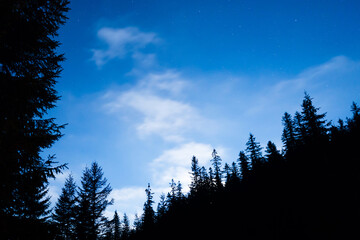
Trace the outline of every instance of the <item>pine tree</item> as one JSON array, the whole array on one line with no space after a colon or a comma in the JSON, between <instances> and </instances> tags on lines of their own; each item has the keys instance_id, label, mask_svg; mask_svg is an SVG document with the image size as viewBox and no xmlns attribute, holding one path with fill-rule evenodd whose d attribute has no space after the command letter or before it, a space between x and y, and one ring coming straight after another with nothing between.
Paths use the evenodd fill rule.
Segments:
<instances>
[{"instance_id":1,"label":"pine tree","mask_svg":"<svg viewBox=\"0 0 360 240\"><path fill-rule=\"evenodd\" d=\"M88 168L85 169L81 180L81 187L78 192L77 223L77 238L80 240L95 240L102 234L101 229L106 222L103 213L108 205L111 205L113 201L110 201L107 199L112 189L111 190L110 184L107 184L107 179L103 177L102 168L95 162L93 162L90 169Z\"/></svg>"},{"instance_id":2,"label":"pine tree","mask_svg":"<svg viewBox=\"0 0 360 240\"><path fill-rule=\"evenodd\" d=\"M62 191L56 204L52 218L56 225L61 239L68 240L75 238L75 229L76 207L76 186L72 175L69 175L65 182L64 188L63 186Z\"/></svg>"},{"instance_id":3,"label":"pine tree","mask_svg":"<svg viewBox=\"0 0 360 240\"><path fill-rule=\"evenodd\" d=\"M275 167L279 167L280 163L282 162L282 158L283 158L279 151L280 150L277 150L276 146L273 142L269 141L266 148L265 153L266 151L266 156L265 154L268 163L273 166Z\"/></svg>"},{"instance_id":4,"label":"pine tree","mask_svg":"<svg viewBox=\"0 0 360 240\"><path fill-rule=\"evenodd\" d=\"M302 105L302 110L301 114L302 118L301 117L303 127L307 130L304 133L306 134L302 136L304 140L305 139L313 138L317 138L321 136L325 136L328 130L329 125L324 119L327 113L319 114L318 113L319 108L314 107L312 102L312 98L305 92L305 96Z\"/></svg>"},{"instance_id":5,"label":"pine tree","mask_svg":"<svg viewBox=\"0 0 360 240\"><path fill-rule=\"evenodd\" d=\"M123 218L122 224L123 224L121 235L121 239L123 240L127 240L129 238L130 234L130 224L129 219L126 214L127 213L124 213ZM135 223L134 224L135 226Z\"/></svg>"},{"instance_id":6,"label":"pine tree","mask_svg":"<svg viewBox=\"0 0 360 240\"><path fill-rule=\"evenodd\" d=\"M295 128L294 123L292 119L291 115L286 112L285 111L284 117L283 115L282 122L284 127L282 135L282 140L284 144L285 152L293 151L294 150L296 141L295 136Z\"/></svg>"},{"instance_id":7,"label":"pine tree","mask_svg":"<svg viewBox=\"0 0 360 240\"><path fill-rule=\"evenodd\" d=\"M143 208L144 211L142 219L142 226L144 230L151 230L154 224L155 217L155 213L152 207L153 202L154 204L153 198L153 194L151 191L150 184L149 182L147 189L145 190L146 194L146 201Z\"/></svg>"},{"instance_id":8,"label":"pine tree","mask_svg":"<svg viewBox=\"0 0 360 240\"><path fill-rule=\"evenodd\" d=\"M246 155L243 151L240 151L238 161L240 167L241 177L242 180L246 180L249 176L250 171L249 162L249 161Z\"/></svg>"},{"instance_id":9,"label":"pine tree","mask_svg":"<svg viewBox=\"0 0 360 240\"><path fill-rule=\"evenodd\" d=\"M257 171L259 167L263 164L263 159L260 144L257 142L256 141L255 137L250 133L249 139L245 146L247 146L246 151L248 155L251 162L252 169L253 171Z\"/></svg>"},{"instance_id":10,"label":"pine tree","mask_svg":"<svg viewBox=\"0 0 360 240\"><path fill-rule=\"evenodd\" d=\"M212 157L213 157L211 161L214 168L214 172L215 176L214 175L215 185L217 189L222 189L223 185L222 184L222 177L221 164L222 160L220 156L218 155L216 150L214 149L212 153Z\"/></svg>"},{"instance_id":11,"label":"pine tree","mask_svg":"<svg viewBox=\"0 0 360 240\"><path fill-rule=\"evenodd\" d=\"M194 156L193 155L191 162L191 177L192 181L190 185L190 190L193 194L194 193L198 190L200 183L200 170L201 170L198 164L198 159Z\"/></svg>"},{"instance_id":12,"label":"pine tree","mask_svg":"<svg viewBox=\"0 0 360 240\"><path fill-rule=\"evenodd\" d=\"M167 209L166 202L166 198L164 193L163 192L160 196L160 200L157 207L157 212L156 217L158 221L163 217L164 217L165 214Z\"/></svg>"},{"instance_id":13,"label":"pine tree","mask_svg":"<svg viewBox=\"0 0 360 240\"><path fill-rule=\"evenodd\" d=\"M43 232L37 231L36 235L38 239L42 238L42 234L47 232L46 227L42 224L49 212L50 198L46 197L48 180L64 169L65 165L57 165L52 155L44 159L41 155L42 150L50 148L62 135L61 131L64 126L56 124L54 118L45 118L48 111L55 107L55 104L59 97L55 89L56 80L60 75L62 69L60 64L65 57L56 51L60 43L55 38L59 29L65 22L69 4L68 0L41 1L13 0L5 0L0 2L0 125L0 183L0 231L12 233L14 238L31 238L36 224ZM22 228L22 232L11 228ZM17 222L16 226L11 226L13 222ZM31 220L31 225L25 224ZM3 229L5 222L7 227Z\"/></svg>"},{"instance_id":14,"label":"pine tree","mask_svg":"<svg viewBox=\"0 0 360 240\"><path fill-rule=\"evenodd\" d=\"M122 232L121 230L120 219L117 213L117 211L115 211L114 216L112 221L113 223L113 240L120 240L121 236L121 232Z\"/></svg>"}]
</instances>

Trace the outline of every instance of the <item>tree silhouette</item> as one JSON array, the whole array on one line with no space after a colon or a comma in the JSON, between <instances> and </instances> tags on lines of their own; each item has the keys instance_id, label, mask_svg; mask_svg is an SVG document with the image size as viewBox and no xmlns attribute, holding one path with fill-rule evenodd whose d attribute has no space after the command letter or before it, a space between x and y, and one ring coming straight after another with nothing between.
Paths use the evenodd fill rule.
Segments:
<instances>
[{"instance_id":1,"label":"tree silhouette","mask_svg":"<svg viewBox=\"0 0 360 240\"><path fill-rule=\"evenodd\" d=\"M222 175L221 164L222 160L220 156L218 155L216 150L214 149L212 153L212 157L211 161L214 168L214 172L215 176L214 175L215 185L217 189L218 190L222 189L223 185L222 184Z\"/></svg>"},{"instance_id":2,"label":"tree silhouette","mask_svg":"<svg viewBox=\"0 0 360 240\"><path fill-rule=\"evenodd\" d=\"M243 151L240 151L238 160L240 168L241 175L241 179L244 181L245 180L249 177L250 170L248 157L246 155Z\"/></svg>"},{"instance_id":3,"label":"tree silhouette","mask_svg":"<svg viewBox=\"0 0 360 240\"><path fill-rule=\"evenodd\" d=\"M44 1L6 0L0 2L0 125L0 183L0 231L9 237L19 239L36 237L32 235L37 231L36 238L40 239L49 237L45 220L49 213L50 198L46 197L48 180L63 169L65 165L57 165L54 155L44 159L40 154L43 150L51 147L61 136L61 129L65 126L56 124L54 119L46 117L47 112L54 107L59 97L54 87L62 69L60 64L64 59L63 55L58 53L57 49L60 44L55 38L61 25L65 23L68 4L68 0ZM21 227L22 231L15 231Z\"/></svg>"},{"instance_id":4,"label":"tree silhouette","mask_svg":"<svg viewBox=\"0 0 360 240\"><path fill-rule=\"evenodd\" d=\"M75 238L75 230L76 208L76 186L72 175L69 175L65 182L64 188L63 186L62 191L56 204L52 218L55 223L59 233L59 238L66 240L70 240Z\"/></svg>"},{"instance_id":5,"label":"tree silhouette","mask_svg":"<svg viewBox=\"0 0 360 240\"><path fill-rule=\"evenodd\" d=\"M284 127L282 135L282 139L284 146L285 152L288 153L294 150L296 142L295 134L295 130L294 121L293 122L291 115L288 113L286 111L282 119L282 124L283 122Z\"/></svg>"},{"instance_id":6,"label":"tree silhouette","mask_svg":"<svg viewBox=\"0 0 360 240\"><path fill-rule=\"evenodd\" d=\"M115 211L114 216L112 221L113 221L114 228L113 233L113 240L120 240L121 236L121 232L122 232L120 223L120 219L117 213L117 211Z\"/></svg>"},{"instance_id":7,"label":"tree silhouette","mask_svg":"<svg viewBox=\"0 0 360 240\"><path fill-rule=\"evenodd\" d=\"M111 205L113 201L110 201L107 199L112 189L111 190L110 184L107 184L107 179L103 177L102 169L96 162L92 162L91 168L85 168L83 175L81 179L81 186L78 192L78 196L77 219L76 217L77 225L77 238L81 240L96 240L102 233L101 231L106 222L106 218L103 217L103 213L108 205Z\"/></svg>"},{"instance_id":8,"label":"tree silhouette","mask_svg":"<svg viewBox=\"0 0 360 240\"><path fill-rule=\"evenodd\" d=\"M123 240L127 240L129 238L130 234L130 222L126 214L127 213L124 213L123 218L122 224L123 224L121 235L121 239Z\"/></svg>"},{"instance_id":9,"label":"tree silhouette","mask_svg":"<svg viewBox=\"0 0 360 240\"><path fill-rule=\"evenodd\" d=\"M248 155L251 162L251 166L253 171L256 171L262 166L263 162L262 151L261 153L262 148L261 148L259 143L257 142L256 141L255 137L250 133L249 139L247 143L246 144L246 151Z\"/></svg>"},{"instance_id":10,"label":"tree silhouette","mask_svg":"<svg viewBox=\"0 0 360 240\"><path fill-rule=\"evenodd\" d=\"M152 228L154 224L155 218L155 213L152 207L153 202L154 204L153 198L153 194L151 191L150 184L148 184L148 186L146 190L145 190L147 198L143 209L144 211L142 219L142 226L143 230L148 230L149 232Z\"/></svg>"}]
</instances>

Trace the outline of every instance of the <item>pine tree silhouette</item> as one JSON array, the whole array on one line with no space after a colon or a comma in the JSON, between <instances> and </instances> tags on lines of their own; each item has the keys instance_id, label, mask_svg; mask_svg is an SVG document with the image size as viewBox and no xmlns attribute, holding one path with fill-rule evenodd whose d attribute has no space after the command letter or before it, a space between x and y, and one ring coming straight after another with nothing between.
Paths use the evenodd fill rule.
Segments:
<instances>
[{"instance_id":1,"label":"pine tree silhouette","mask_svg":"<svg viewBox=\"0 0 360 240\"><path fill-rule=\"evenodd\" d=\"M101 231L106 222L106 218L104 218L103 213L105 211L106 207L112 204L113 200L110 201L107 199L112 189L111 190L110 184L107 184L107 179L103 177L102 169L96 162L92 162L91 168L86 168L83 173L81 180L81 186L78 192L78 200L77 215L76 219L77 223L77 238L81 240L95 240L103 234Z\"/></svg>"},{"instance_id":2,"label":"pine tree silhouette","mask_svg":"<svg viewBox=\"0 0 360 240\"><path fill-rule=\"evenodd\" d=\"M56 204L52 218L55 223L59 233L59 237L62 239L67 240L75 239L75 235L76 203L76 186L72 175L69 175L65 182L64 188L63 186L62 191Z\"/></svg>"},{"instance_id":3,"label":"pine tree silhouette","mask_svg":"<svg viewBox=\"0 0 360 240\"><path fill-rule=\"evenodd\" d=\"M46 114L54 107L59 97L55 89L56 80L60 75L62 69L60 64L65 57L56 50L60 44L55 38L61 25L65 23L69 2L66 0L46 1L6 0L0 2L0 66L0 154L1 158L0 169L0 218L0 230L4 238L23 239L35 238L39 239L50 238L46 219L49 214L50 199L47 195L48 178L53 178L65 168L65 164L58 165L53 154L44 159L40 152L49 148L62 136L61 131L64 125L58 125L53 118L47 118Z\"/></svg>"}]
</instances>

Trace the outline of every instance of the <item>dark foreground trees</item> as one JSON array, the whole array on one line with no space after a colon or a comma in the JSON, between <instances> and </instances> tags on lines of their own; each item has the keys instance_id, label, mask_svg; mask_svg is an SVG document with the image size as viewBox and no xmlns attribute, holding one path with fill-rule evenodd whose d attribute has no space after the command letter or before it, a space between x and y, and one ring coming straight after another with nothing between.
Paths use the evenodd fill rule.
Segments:
<instances>
[{"instance_id":1,"label":"dark foreground trees","mask_svg":"<svg viewBox=\"0 0 360 240\"><path fill-rule=\"evenodd\" d=\"M191 161L191 173L192 181L189 194L180 198L170 192L166 200L163 195L156 214L156 220L151 230L142 229L132 234L132 239L266 239L356 239L360 237L358 231L360 212L358 191L360 184L360 159L358 149L360 145L360 108L354 103L352 107L353 116L345 121L340 120L338 126L332 126L326 121L324 113L319 113L320 108L315 108L309 95L305 94L301 112L294 113L294 119L287 112L283 118L284 129L282 138L284 146L283 151L279 151L273 141L268 143L263 157L261 147L251 133L245 151L240 152L239 159L231 164L225 164L225 168L221 169L218 155L214 150L212 162L215 174L210 167L209 172L203 167L199 166L195 156Z\"/></svg>"},{"instance_id":2,"label":"dark foreground trees","mask_svg":"<svg viewBox=\"0 0 360 240\"><path fill-rule=\"evenodd\" d=\"M49 238L46 217L49 213L49 199L47 195L47 180L63 169L66 165L56 165L53 155L44 159L40 154L42 150L49 148L56 141L60 138L63 125L58 125L54 119L45 117L48 111L53 108L59 97L54 87L62 69L60 65L64 57L56 51L59 44L55 39L59 28L66 20L65 14L68 10L68 0L45 1L41 0L1 0L0 5L0 157L0 233L2 238L35 239Z\"/></svg>"}]
</instances>

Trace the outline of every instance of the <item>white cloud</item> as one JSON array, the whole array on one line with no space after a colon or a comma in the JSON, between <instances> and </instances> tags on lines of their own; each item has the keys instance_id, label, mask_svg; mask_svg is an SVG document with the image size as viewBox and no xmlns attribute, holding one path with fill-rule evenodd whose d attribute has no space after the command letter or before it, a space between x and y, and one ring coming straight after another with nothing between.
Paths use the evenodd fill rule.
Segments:
<instances>
[{"instance_id":1,"label":"white cloud","mask_svg":"<svg viewBox=\"0 0 360 240\"><path fill-rule=\"evenodd\" d=\"M168 185L171 181L173 179L181 182L184 190L186 193L189 189L189 185L191 182L190 174L191 160L192 156L196 156L198 158L200 166L208 166L211 158L211 154L213 150L213 146L209 144L200 143L196 142L189 142L177 146L173 148L164 151L160 156L153 160L150 164L154 186L164 187ZM225 150L222 146L216 149L220 155L225 155Z\"/></svg>"},{"instance_id":2,"label":"white cloud","mask_svg":"<svg viewBox=\"0 0 360 240\"><path fill-rule=\"evenodd\" d=\"M144 76L135 87L127 91L120 92L110 91L104 95L107 102L104 106L111 113L122 113L125 107L141 114L141 119L136 125L136 129L139 137L143 138L153 135L160 136L164 141L180 142L184 141L187 132L198 129L202 124L204 120L193 106L188 103L176 99L176 97L186 86L187 82L181 78L179 74L172 71L166 71L162 73L151 73Z\"/></svg>"},{"instance_id":3,"label":"white cloud","mask_svg":"<svg viewBox=\"0 0 360 240\"><path fill-rule=\"evenodd\" d=\"M125 57L127 53L131 52L136 53L136 52L150 44L154 44L159 42L160 40L154 32L147 33L141 32L138 28L134 27L118 28L109 28L105 27L100 29L97 33L99 39L106 43L106 49L93 49L93 55L92 59L98 67L102 66L110 60L117 58L121 59ZM134 56L137 57L135 53Z\"/></svg>"}]
</instances>

